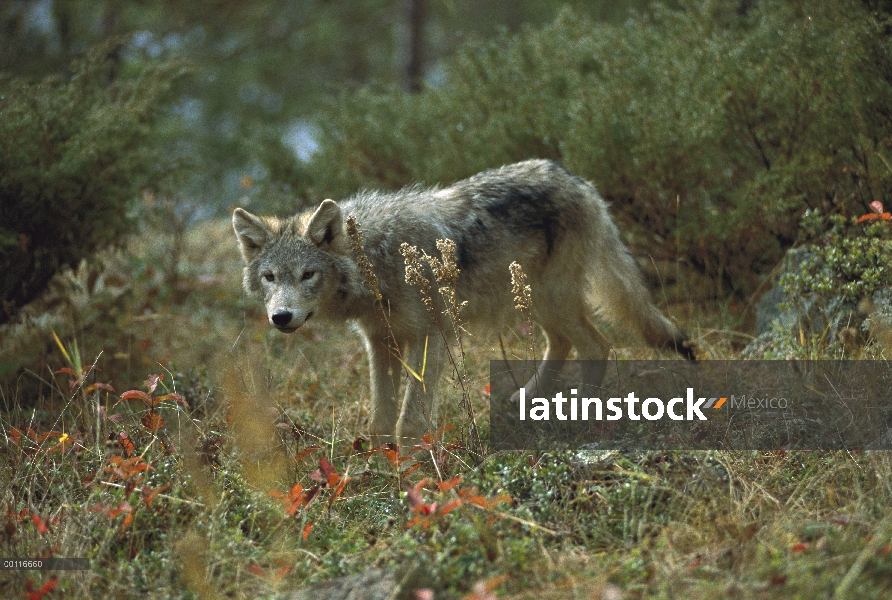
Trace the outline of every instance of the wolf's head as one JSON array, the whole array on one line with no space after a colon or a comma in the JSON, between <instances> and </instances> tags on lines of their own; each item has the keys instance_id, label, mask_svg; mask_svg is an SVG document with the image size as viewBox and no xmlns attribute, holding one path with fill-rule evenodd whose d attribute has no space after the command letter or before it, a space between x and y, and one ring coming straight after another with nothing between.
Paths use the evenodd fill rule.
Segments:
<instances>
[{"instance_id":1,"label":"wolf's head","mask_svg":"<svg viewBox=\"0 0 892 600\"><path fill-rule=\"evenodd\" d=\"M264 300L270 324L285 332L293 332L314 315L329 311L337 302L336 296L342 283L338 265L350 255L340 206L332 200L324 200L316 211L285 219L258 217L238 207L233 214L233 225L245 263L243 286L248 293Z\"/></svg>"}]
</instances>

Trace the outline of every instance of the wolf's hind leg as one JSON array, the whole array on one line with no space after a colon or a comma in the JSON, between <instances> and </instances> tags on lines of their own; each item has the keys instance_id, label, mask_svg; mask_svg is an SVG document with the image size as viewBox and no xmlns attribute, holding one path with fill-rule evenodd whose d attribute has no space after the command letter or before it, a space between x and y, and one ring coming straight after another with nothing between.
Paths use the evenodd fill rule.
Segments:
<instances>
[{"instance_id":1,"label":"wolf's hind leg","mask_svg":"<svg viewBox=\"0 0 892 600\"><path fill-rule=\"evenodd\" d=\"M606 368L606 361L609 355L610 341L585 317L580 315L575 327L567 327L567 333L577 351L577 358L581 361L585 361L581 368L581 373L583 389L579 391L587 397L595 396L598 388L604 376Z\"/></svg>"},{"instance_id":2,"label":"wolf's hind leg","mask_svg":"<svg viewBox=\"0 0 892 600\"><path fill-rule=\"evenodd\" d=\"M560 363L568 358L571 348L571 342L567 337L554 328L545 328L546 348L543 360L539 363L536 373L524 386L526 398L541 397L548 397L553 393L561 367ZM515 401L519 398L519 391L512 396Z\"/></svg>"}]
</instances>

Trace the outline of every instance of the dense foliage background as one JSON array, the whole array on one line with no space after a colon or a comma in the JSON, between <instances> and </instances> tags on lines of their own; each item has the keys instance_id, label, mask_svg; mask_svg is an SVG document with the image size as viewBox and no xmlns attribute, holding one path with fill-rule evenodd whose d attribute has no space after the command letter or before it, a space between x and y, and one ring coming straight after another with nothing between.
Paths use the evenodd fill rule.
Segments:
<instances>
[{"instance_id":1,"label":"dense foliage background","mask_svg":"<svg viewBox=\"0 0 892 600\"><path fill-rule=\"evenodd\" d=\"M861 3L759 2L742 15L739 6L726 2L685 3L681 8L656 7L619 25L596 23L569 9L550 25L463 46L444 64L445 84L411 97L398 91L347 93L322 122L321 150L312 162L317 189L342 194L362 186L400 186L412 181L447 182L486 168L533 156L555 158L594 182L630 231L637 232L638 251L656 257L686 259L716 281L716 293L751 293L798 236L798 220L807 208L850 216L868 212L870 201L883 200L892 189L892 170L886 157L892 145L892 49L885 22Z\"/></svg>"},{"instance_id":2,"label":"dense foliage background","mask_svg":"<svg viewBox=\"0 0 892 600\"><path fill-rule=\"evenodd\" d=\"M145 191L161 195L180 220L207 217L243 202L261 209L284 211L366 187L394 188L416 182L447 183L489 167L531 157L555 158L594 182L613 206L637 253L686 262L714 280L716 296L751 294L799 236L798 221L806 209L855 217L889 194L892 178L887 152L892 144L892 64L887 3L852 0L832 3L719 0L662 5L645 2L449 2L373 0L358 2L93 2L46 0L9 3L0 8L0 84L5 92L3 147L16 149L2 165L4 216L0 258L8 271L3 287L4 321L45 286L47 272L72 264L126 232L126 204ZM40 153L61 157L66 143L84 156L94 156L76 138L84 128L106 158L65 162L61 171L43 169L31 185L16 165L41 163ZM65 225L82 232L82 248L63 247L65 236L28 216L55 214L62 203L81 220ZM71 62L94 46L114 37L122 43L103 58L104 82L82 76L85 62ZM160 113L156 110L173 69L157 67L175 59L188 62L192 70ZM103 213L73 199L77 193L118 208ZM125 106L121 89L138 86L139 109ZM126 112L98 117L98 96ZM38 145L34 130L65 122ZM109 122L96 129L78 119L90 114ZM65 177L83 183L75 194ZM22 264L35 274L16 275ZM56 82L35 83L50 74Z\"/></svg>"}]
</instances>

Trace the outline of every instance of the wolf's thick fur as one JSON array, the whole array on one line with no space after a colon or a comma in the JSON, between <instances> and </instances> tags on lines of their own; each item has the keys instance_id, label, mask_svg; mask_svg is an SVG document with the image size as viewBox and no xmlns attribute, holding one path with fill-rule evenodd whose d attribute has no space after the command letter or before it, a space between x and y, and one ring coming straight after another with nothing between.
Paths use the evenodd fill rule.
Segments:
<instances>
[{"instance_id":1,"label":"wolf's thick fur","mask_svg":"<svg viewBox=\"0 0 892 600\"><path fill-rule=\"evenodd\" d=\"M688 358L694 358L685 333L662 315L652 302L635 263L623 243L603 201L592 185L551 161L531 160L487 171L443 189L410 188L394 193L363 192L339 204L326 199L316 210L285 219L259 217L237 208L232 221L245 262L244 289L265 301L270 324L285 332L293 332L312 317L354 322L364 338L370 361L372 399L370 429L375 444L393 441L408 442L429 430L433 391L446 355L436 327L421 300L419 290L407 284L399 247L404 241L437 257L436 239L454 240L460 276L456 288L458 299L468 303L461 316L474 325L500 326L514 311L508 265L515 260L522 265L531 287L533 316L548 338L543 362L566 359L574 346L580 359L606 359L609 344L591 322L596 314L638 334L651 346L673 348ZM363 233L363 246L377 276L394 338L403 344L403 361L420 374L427 337L426 392L417 385L408 385L403 402L397 402L403 370L388 345L391 337L351 252L343 219L354 214ZM549 382L539 379L537 385L546 388Z\"/></svg>"}]
</instances>

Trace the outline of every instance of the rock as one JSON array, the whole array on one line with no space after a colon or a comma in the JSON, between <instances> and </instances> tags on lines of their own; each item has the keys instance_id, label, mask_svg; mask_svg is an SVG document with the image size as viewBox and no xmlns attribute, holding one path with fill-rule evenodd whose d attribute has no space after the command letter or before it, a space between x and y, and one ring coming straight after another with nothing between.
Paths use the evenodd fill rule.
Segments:
<instances>
[{"instance_id":1,"label":"rock","mask_svg":"<svg viewBox=\"0 0 892 600\"><path fill-rule=\"evenodd\" d=\"M871 336L879 338L884 345L889 346L884 337L892 344L892 289L879 290L857 303L837 296L827 298L814 295L803 297L794 303L778 281L786 273L799 270L802 264L813 255L807 248L794 248L789 251L782 262L782 267L772 280L772 286L762 297L756 306L757 336L741 353L741 358L790 358L803 337L810 341L816 336L827 335L831 341L851 353L861 348ZM793 306L782 306L789 303Z\"/></svg>"},{"instance_id":2,"label":"rock","mask_svg":"<svg viewBox=\"0 0 892 600\"><path fill-rule=\"evenodd\" d=\"M399 597L400 587L394 575L383 570L374 568L355 575L341 577L305 588L284 594L276 596L277 600L386 600Z\"/></svg>"}]
</instances>

